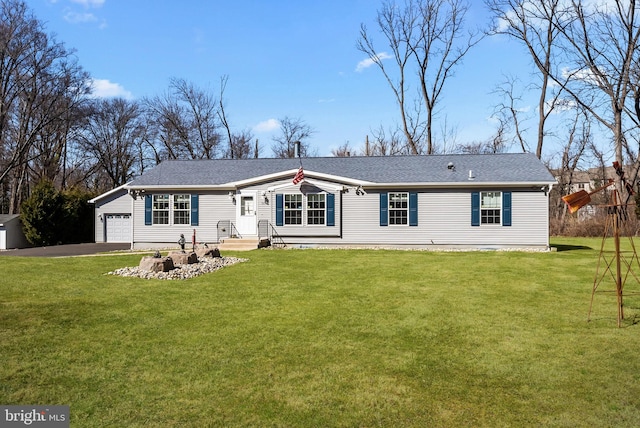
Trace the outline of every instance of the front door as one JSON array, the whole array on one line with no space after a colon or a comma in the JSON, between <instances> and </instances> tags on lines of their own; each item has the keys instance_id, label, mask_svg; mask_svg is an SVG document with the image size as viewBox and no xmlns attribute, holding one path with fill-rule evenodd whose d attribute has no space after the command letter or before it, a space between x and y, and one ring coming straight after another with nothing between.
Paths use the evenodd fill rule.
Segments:
<instances>
[{"instance_id":1,"label":"front door","mask_svg":"<svg viewBox=\"0 0 640 428\"><path fill-rule=\"evenodd\" d=\"M241 236L253 236L257 235L257 215L256 211L257 203L257 195L255 191L239 191L236 197L237 221L237 225L236 225L238 232Z\"/></svg>"}]
</instances>

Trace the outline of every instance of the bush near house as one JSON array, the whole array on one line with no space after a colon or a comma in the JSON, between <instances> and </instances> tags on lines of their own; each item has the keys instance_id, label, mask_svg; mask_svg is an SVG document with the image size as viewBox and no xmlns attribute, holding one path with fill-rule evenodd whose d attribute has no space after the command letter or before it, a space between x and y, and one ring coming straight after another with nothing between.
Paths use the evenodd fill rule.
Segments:
<instances>
[{"instance_id":1,"label":"bush near house","mask_svg":"<svg viewBox=\"0 0 640 428\"><path fill-rule=\"evenodd\" d=\"M89 193L76 189L61 192L57 190L52 182L48 180L42 180L33 190L32 195L21 205L21 217L26 238L32 245L43 246L72 243L89 242L92 238L92 208L88 201L91 197Z\"/></svg>"}]
</instances>

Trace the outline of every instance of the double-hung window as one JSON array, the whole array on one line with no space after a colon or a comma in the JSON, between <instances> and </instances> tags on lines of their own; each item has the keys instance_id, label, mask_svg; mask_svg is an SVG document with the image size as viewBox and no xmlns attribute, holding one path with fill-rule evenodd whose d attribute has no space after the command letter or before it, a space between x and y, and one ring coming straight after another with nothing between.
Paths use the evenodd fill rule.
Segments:
<instances>
[{"instance_id":1,"label":"double-hung window","mask_svg":"<svg viewBox=\"0 0 640 428\"><path fill-rule=\"evenodd\" d=\"M174 194L173 197L173 224L180 225L186 225L190 224L190 210L191 212L190 204L191 194Z\"/></svg>"},{"instance_id":2,"label":"double-hung window","mask_svg":"<svg viewBox=\"0 0 640 428\"><path fill-rule=\"evenodd\" d=\"M335 195L330 193L309 193L304 195L299 193L297 194L276 194L275 197L276 206L275 215L276 226L325 226L330 227L335 226L336 217L335 216Z\"/></svg>"},{"instance_id":3,"label":"double-hung window","mask_svg":"<svg viewBox=\"0 0 640 428\"><path fill-rule=\"evenodd\" d=\"M400 225L409 226L418 226L418 192L382 192L380 195L380 226Z\"/></svg>"},{"instance_id":4,"label":"double-hung window","mask_svg":"<svg viewBox=\"0 0 640 428\"><path fill-rule=\"evenodd\" d=\"M307 194L307 225L325 225L325 212L326 207L325 198L325 194Z\"/></svg>"},{"instance_id":5,"label":"double-hung window","mask_svg":"<svg viewBox=\"0 0 640 428\"><path fill-rule=\"evenodd\" d=\"M186 225L197 226L199 223L199 198L197 194L147 194L144 198L145 211L144 216L144 221L146 226L159 225Z\"/></svg>"},{"instance_id":6,"label":"double-hung window","mask_svg":"<svg viewBox=\"0 0 640 428\"><path fill-rule=\"evenodd\" d=\"M512 191L475 191L471 193L471 226L495 225L502 226L512 226Z\"/></svg>"},{"instance_id":7,"label":"double-hung window","mask_svg":"<svg viewBox=\"0 0 640 428\"><path fill-rule=\"evenodd\" d=\"M169 211L170 213L169 194L153 194L152 214L153 224L169 224Z\"/></svg>"},{"instance_id":8,"label":"double-hung window","mask_svg":"<svg viewBox=\"0 0 640 428\"><path fill-rule=\"evenodd\" d=\"M481 192L481 203L480 210L481 224L494 224L501 225L501 212L502 206L501 202L502 198L502 192L496 191L492 191L488 192Z\"/></svg>"},{"instance_id":9,"label":"double-hung window","mask_svg":"<svg viewBox=\"0 0 640 428\"><path fill-rule=\"evenodd\" d=\"M284 194L284 225L302 225L302 213L303 209L302 198L302 194Z\"/></svg>"},{"instance_id":10,"label":"double-hung window","mask_svg":"<svg viewBox=\"0 0 640 428\"><path fill-rule=\"evenodd\" d=\"M405 225L408 223L409 203L408 193L401 192L403 193L389 193L389 225Z\"/></svg>"}]
</instances>

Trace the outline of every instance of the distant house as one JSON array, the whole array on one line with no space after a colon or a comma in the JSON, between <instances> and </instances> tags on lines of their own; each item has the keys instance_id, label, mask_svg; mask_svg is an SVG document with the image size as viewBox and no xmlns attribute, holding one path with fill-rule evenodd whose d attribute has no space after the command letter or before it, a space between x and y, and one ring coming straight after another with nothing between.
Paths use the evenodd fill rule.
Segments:
<instances>
[{"instance_id":1,"label":"distant house","mask_svg":"<svg viewBox=\"0 0 640 428\"><path fill-rule=\"evenodd\" d=\"M580 210L575 214L578 219L590 219L598 213L597 207L606 204L612 188L611 187L598 191L598 189L610 180L618 181L619 177L613 167L601 167L599 168L590 168L587 170L562 171L558 170L551 171L556 178L561 195L568 195L583 190L589 193L594 192L591 197L591 203ZM632 167L626 166L624 169L626 182L638 184Z\"/></svg>"},{"instance_id":2,"label":"distant house","mask_svg":"<svg viewBox=\"0 0 640 428\"><path fill-rule=\"evenodd\" d=\"M12 215L8 215L0 214L0 250L14 249L19 248L24 248L30 246L23 232L20 216L16 214Z\"/></svg>"},{"instance_id":3,"label":"distant house","mask_svg":"<svg viewBox=\"0 0 640 428\"><path fill-rule=\"evenodd\" d=\"M341 157L286 159L230 159L165 161L129 183L95 198L96 241L129 241L133 248L155 248L176 244L181 233L189 239L195 231L198 242L216 243L234 237L257 239L267 238L292 246L385 246L411 248L548 248L549 205L548 192L556 182L544 165L532 154L493 154L374 157ZM302 163L304 178L294 183L294 178Z\"/></svg>"}]
</instances>

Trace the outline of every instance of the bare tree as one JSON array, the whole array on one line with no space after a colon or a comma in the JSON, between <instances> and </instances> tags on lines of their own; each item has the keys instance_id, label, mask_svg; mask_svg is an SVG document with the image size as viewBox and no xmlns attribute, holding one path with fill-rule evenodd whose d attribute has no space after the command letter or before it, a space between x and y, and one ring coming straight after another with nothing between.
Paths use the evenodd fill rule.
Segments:
<instances>
[{"instance_id":1,"label":"bare tree","mask_svg":"<svg viewBox=\"0 0 640 428\"><path fill-rule=\"evenodd\" d=\"M402 131L398 128L390 128L387 132L381 124L380 127L374 130L372 130L373 142L369 144L368 156L388 156L405 155L410 154L409 146L402 141Z\"/></svg>"},{"instance_id":2,"label":"bare tree","mask_svg":"<svg viewBox=\"0 0 640 428\"><path fill-rule=\"evenodd\" d=\"M172 78L170 82L169 91L162 95L145 100L149 121L154 128L153 134L158 141L159 146L158 151L160 157L172 159L210 159L218 157L221 141L218 108L218 100L207 91L199 88L183 79Z\"/></svg>"},{"instance_id":3,"label":"bare tree","mask_svg":"<svg viewBox=\"0 0 640 428\"><path fill-rule=\"evenodd\" d=\"M348 141L346 142L340 146L331 150L331 153L333 157L349 157L353 154L354 156L355 154L354 150L350 145Z\"/></svg>"},{"instance_id":4,"label":"bare tree","mask_svg":"<svg viewBox=\"0 0 640 428\"><path fill-rule=\"evenodd\" d=\"M559 38L562 28L557 24L566 20L567 12L564 6L567 2L563 0L484 0L487 6L493 15L494 21L490 34L501 34L509 36L523 44L538 71L538 112L536 155L538 159L542 157L546 123L562 91L552 91L552 62L555 57L555 50L561 48ZM518 129L519 123L516 112L513 108L513 80L506 82L507 88L502 93L510 98L508 104L504 106L511 113L510 117L514 124L516 136L523 150L527 150L522 132ZM559 90L564 86L564 82L560 83Z\"/></svg>"},{"instance_id":5,"label":"bare tree","mask_svg":"<svg viewBox=\"0 0 640 428\"><path fill-rule=\"evenodd\" d=\"M252 141L254 137L250 130L244 130L236 133L232 133L230 137L230 153L224 157L241 159L252 158L259 158L259 147L257 143L253 144ZM233 157L231 156L231 152L233 153Z\"/></svg>"},{"instance_id":6,"label":"bare tree","mask_svg":"<svg viewBox=\"0 0 640 428\"><path fill-rule=\"evenodd\" d=\"M105 173L110 182L108 188L113 188L124 184L132 178L142 167L136 164L141 159L138 150L144 139L144 132L145 128L143 123L141 109L137 102L126 100L122 98L96 100L92 114L88 119L79 138L81 146L86 152L92 154L96 161L94 168L100 173Z\"/></svg>"},{"instance_id":7,"label":"bare tree","mask_svg":"<svg viewBox=\"0 0 640 428\"><path fill-rule=\"evenodd\" d=\"M226 133L228 144L228 148L225 150L224 157L232 159L236 158L241 159L243 158L258 157L258 146L252 147L251 140L253 139L253 135L250 130L246 129L239 132L233 132L229 121L227 117L224 101L224 94L228 80L228 76L221 76L220 83L220 93L218 115L220 122Z\"/></svg>"},{"instance_id":8,"label":"bare tree","mask_svg":"<svg viewBox=\"0 0 640 428\"><path fill-rule=\"evenodd\" d=\"M499 120L494 136L485 141L474 141L463 144L457 144L456 149L457 153L474 154L492 154L504 152L507 147L507 140L506 136L507 132L507 126L505 120Z\"/></svg>"},{"instance_id":9,"label":"bare tree","mask_svg":"<svg viewBox=\"0 0 640 428\"><path fill-rule=\"evenodd\" d=\"M78 65L72 52L66 49L64 45L45 33L43 24L32 15L24 2L17 0L0 0L0 156L0 182L10 181L10 195L9 212L17 212L28 181L29 163L50 149L41 138L51 132L55 123L65 119L68 110L76 107L90 91L88 74ZM60 146L52 154L52 159L59 158ZM56 139L56 144L65 140Z\"/></svg>"},{"instance_id":10,"label":"bare tree","mask_svg":"<svg viewBox=\"0 0 640 428\"><path fill-rule=\"evenodd\" d=\"M498 87L494 92L503 100L499 105L495 107L493 118L497 120L499 124L498 129L503 132L512 134L513 138L519 145L522 152L529 152L529 147L526 141L525 135L526 129L524 125L526 118L523 118L523 110L517 105L522 101L521 96L515 91L519 80L513 77L507 77ZM538 148L542 149L541 143Z\"/></svg>"},{"instance_id":11,"label":"bare tree","mask_svg":"<svg viewBox=\"0 0 640 428\"><path fill-rule=\"evenodd\" d=\"M357 42L357 48L368 56L371 61L381 70L392 90L400 109L401 125L411 153L416 154L422 152L422 138L426 138L426 153L432 155L435 151L433 140L433 124L437 106L446 82L453 76L454 68L461 63L464 56L481 38L475 33L471 32L464 34L464 23L469 4L460 0L407 0L402 8L393 2L384 2L377 15L378 28L384 36L395 60L396 70L388 70L383 62L389 55L377 49L370 34L365 26L361 24L360 37ZM413 88L408 79L409 72L414 72L417 79L413 87L418 93L418 98L426 113L426 117L423 121L420 116L421 109L407 97L407 91Z\"/></svg>"},{"instance_id":12,"label":"bare tree","mask_svg":"<svg viewBox=\"0 0 640 428\"><path fill-rule=\"evenodd\" d=\"M280 134L273 138L272 150L276 158L291 158L295 157L295 143L300 141L300 157L306 157L314 154L306 140L315 132L312 127L305 122L300 118L292 118L287 116L279 120L280 126Z\"/></svg>"},{"instance_id":13,"label":"bare tree","mask_svg":"<svg viewBox=\"0 0 640 428\"><path fill-rule=\"evenodd\" d=\"M639 60L640 23L637 13L638 9L635 0L625 1L617 0L613 3L608 3L589 8L580 1L571 0L571 18L556 22L556 27L564 37L566 44L564 62L571 65L570 70L564 72L568 77L568 82L556 73L553 77L559 84L564 84L564 90L570 93L573 99L585 109L599 122L611 131L614 143L615 159L622 164L625 141L624 130L624 120L628 105L634 101L632 80L634 68Z\"/></svg>"},{"instance_id":14,"label":"bare tree","mask_svg":"<svg viewBox=\"0 0 640 428\"><path fill-rule=\"evenodd\" d=\"M572 192L574 175L578 169L579 164L584 161L584 153L587 148L594 146L591 129L591 125L588 114L582 110L576 108L574 117L568 129L567 134L561 156L561 162L560 167L556 174L558 185L553 193L551 211L552 217L560 219L563 226L567 211L566 206L560 197Z\"/></svg>"}]
</instances>

